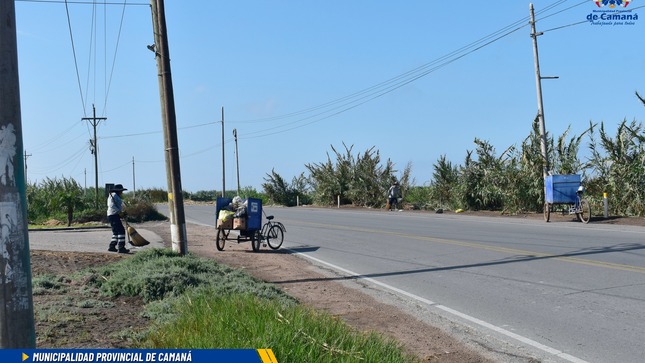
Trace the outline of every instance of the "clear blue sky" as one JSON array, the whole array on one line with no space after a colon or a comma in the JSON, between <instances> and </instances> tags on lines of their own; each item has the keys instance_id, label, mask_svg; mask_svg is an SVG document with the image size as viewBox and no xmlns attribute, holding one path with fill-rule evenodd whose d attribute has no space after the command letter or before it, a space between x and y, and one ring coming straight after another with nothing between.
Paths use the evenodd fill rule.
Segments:
<instances>
[{"instance_id":1,"label":"clear blue sky","mask_svg":"<svg viewBox=\"0 0 645 363\"><path fill-rule=\"evenodd\" d=\"M221 107L225 109L226 188L236 189L235 146L231 130L238 129L241 185L259 188L272 168L288 180L306 170L305 164L325 161L332 145L342 149L342 143L354 146L355 154L376 146L384 160L389 158L401 169L411 161L417 186L431 181L433 163L444 153L454 164L461 164L475 137L489 141L499 153L527 137L537 110L536 87L528 1L387 1L383 0L271 1L207 1L169 0L165 3L184 191L222 190ZM80 118L92 116L92 104L96 104L97 116L108 118L99 124L99 184L120 183L133 190L133 157L137 189L166 187L156 62L146 46L153 43L150 7L146 0L127 1L128 6L87 4L16 0L24 148L27 153L28 179L32 182L55 177L74 177L81 185L94 186L94 160L89 149L92 127ZM559 80L542 81L547 131L558 136L569 126L577 136L592 122L604 121L611 134L623 119L645 121L645 109L633 93L645 94L645 49L643 43L645 19L638 19L635 25L600 26L585 22L588 15L599 9L593 0L534 1L538 31L547 31L538 38L542 76L560 76ZM626 9L645 17L645 0L632 0Z\"/></svg>"}]
</instances>

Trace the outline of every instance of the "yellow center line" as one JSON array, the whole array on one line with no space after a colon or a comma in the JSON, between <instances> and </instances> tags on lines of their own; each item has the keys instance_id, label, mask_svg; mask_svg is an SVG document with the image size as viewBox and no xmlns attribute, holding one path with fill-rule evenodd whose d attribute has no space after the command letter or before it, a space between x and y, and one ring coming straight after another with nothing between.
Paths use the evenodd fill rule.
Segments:
<instances>
[{"instance_id":1,"label":"yellow center line","mask_svg":"<svg viewBox=\"0 0 645 363\"><path fill-rule=\"evenodd\" d=\"M442 244L474 248L478 249L524 256L528 258L547 259L553 259L583 265L607 268L617 270L642 273L645 273L645 267L600 261L568 256L524 250L519 249L488 245L480 243L468 242L456 240L416 235L406 233L356 227L298 221L293 224L298 224L324 228L348 231L393 236L410 239L433 242Z\"/></svg>"}]
</instances>

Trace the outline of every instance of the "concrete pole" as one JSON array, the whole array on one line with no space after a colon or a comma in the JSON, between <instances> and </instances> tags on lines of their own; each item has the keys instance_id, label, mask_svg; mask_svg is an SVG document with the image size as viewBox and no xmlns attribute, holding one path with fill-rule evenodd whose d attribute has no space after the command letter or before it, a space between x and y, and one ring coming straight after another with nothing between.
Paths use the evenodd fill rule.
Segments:
<instances>
[{"instance_id":1,"label":"concrete pole","mask_svg":"<svg viewBox=\"0 0 645 363\"><path fill-rule=\"evenodd\" d=\"M541 140L541 151L543 159L543 177L546 178L550 167L548 158L546 130L544 117L542 93L541 80L538 51L537 37L544 33L536 33L534 10L533 4L530 2L530 12L531 36L533 40L534 59L536 76L536 83L538 107L538 117Z\"/></svg>"},{"instance_id":2,"label":"concrete pole","mask_svg":"<svg viewBox=\"0 0 645 363\"><path fill-rule=\"evenodd\" d=\"M36 343L32 293L32 286L29 248L26 197L21 118L15 8L14 0L0 0L0 65L0 247L3 251L0 255L0 326L0 348L12 349L23 348L35 348Z\"/></svg>"},{"instance_id":3,"label":"concrete pole","mask_svg":"<svg viewBox=\"0 0 645 363\"><path fill-rule=\"evenodd\" d=\"M184 256L187 252L187 243L183 195L183 191L181 185L180 164L173 90L171 72L169 50L165 17L164 0L151 0L153 12L153 25L155 36L155 52L159 69L160 85L163 93L162 102L162 112L165 116L163 127L167 136L166 152L170 167L170 181L168 198L172 203L176 224L171 226L172 249Z\"/></svg>"}]
</instances>

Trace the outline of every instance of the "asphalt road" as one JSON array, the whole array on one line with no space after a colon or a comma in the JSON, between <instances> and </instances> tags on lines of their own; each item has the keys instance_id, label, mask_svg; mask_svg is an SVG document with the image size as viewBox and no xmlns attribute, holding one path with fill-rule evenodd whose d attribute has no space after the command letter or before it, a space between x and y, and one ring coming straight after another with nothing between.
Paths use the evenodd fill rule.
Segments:
<instances>
[{"instance_id":1,"label":"asphalt road","mask_svg":"<svg viewBox=\"0 0 645 363\"><path fill-rule=\"evenodd\" d=\"M479 217L452 215L336 209L301 208L264 208L287 226L284 247L354 280L397 295L414 307L420 317L440 316L453 324L461 324L481 339L493 341L505 347L499 348L529 354L543 361L564 362L642 362L645 355L645 231L642 227L585 224L574 222L547 223L537 220ZM214 206L186 206L186 221L214 226Z\"/></svg>"}]
</instances>

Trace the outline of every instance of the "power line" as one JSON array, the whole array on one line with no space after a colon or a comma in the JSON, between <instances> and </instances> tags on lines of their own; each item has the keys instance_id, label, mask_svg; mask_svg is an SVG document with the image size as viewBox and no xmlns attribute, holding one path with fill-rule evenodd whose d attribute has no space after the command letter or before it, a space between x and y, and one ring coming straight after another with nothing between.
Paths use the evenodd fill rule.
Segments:
<instances>
[{"instance_id":1,"label":"power line","mask_svg":"<svg viewBox=\"0 0 645 363\"><path fill-rule=\"evenodd\" d=\"M236 121L235 123L252 123L282 120L300 116L305 116L295 120L262 130L244 134L246 138L258 138L272 135L303 127L332 117L357 107L398 89L430 74L448 65L504 38L529 25L527 16L477 40L418 67L362 90L340 98L312 107L283 115L260 119ZM542 15L537 20L543 20L565 12L588 2L588 0L579 2L569 7L553 12L557 8L568 2L568 0L554 2L536 13ZM131 5L142 5L149 6L149 4L124 3L103 3L110 5L118 5L123 6L119 35L120 39L124 17L125 7ZM105 136L101 139L147 135L162 133L160 131L138 133L114 136ZM15 1L50 3L62 3L62 1L26 0L17 0ZM117 41L109 84L110 84L114 71L118 47ZM211 125L216 122L210 122L202 124L179 128L180 130ZM65 1L65 4L94 4L86 1ZM584 23L585 21L566 25L548 30L550 31ZM187 157L202 153L213 148L209 148L184 156ZM109 89L108 85L105 103L107 104ZM70 36L72 40L70 23ZM68 11L68 23L70 22Z\"/></svg>"},{"instance_id":2,"label":"power line","mask_svg":"<svg viewBox=\"0 0 645 363\"><path fill-rule=\"evenodd\" d=\"M65 4L69 31L72 49L77 79L81 99L83 110L83 115L86 115L85 103L83 95L78 65L76 53L73 36L71 21L68 4L67 0L65 0Z\"/></svg>"},{"instance_id":3,"label":"power line","mask_svg":"<svg viewBox=\"0 0 645 363\"><path fill-rule=\"evenodd\" d=\"M526 16L500 29L477 40L462 47L452 51L432 61L382 82L357 92L328 102L320 105L283 115L251 120L241 121L235 121L235 123L244 123L248 122L253 123L257 122L272 121L291 117L306 113L312 112L335 104L344 102L381 88L397 82L401 80L405 81L410 76L415 76L419 72L423 72L427 69L454 57L492 39L510 30L517 30L528 25L529 16ZM544 13L562 4L569 0L555 2L538 12L538 14ZM428 73L422 74L427 75Z\"/></svg>"},{"instance_id":4,"label":"power line","mask_svg":"<svg viewBox=\"0 0 645 363\"><path fill-rule=\"evenodd\" d=\"M584 4L588 4L589 2L588 0L584 0L572 6L561 10L552 14L551 14L544 16L536 20L543 20L552 16L554 16ZM543 12L539 11L538 10L537 14L541 14Z\"/></svg>"},{"instance_id":5,"label":"power line","mask_svg":"<svg viewBox=\"0 0 645 363\"><path fill-rule=\"evenodd\" d=\"M71 163L86 155L86 144L83 144L80 148L75 151L68 157L64 158L61 163L52 165L48 165L49 169L38 169L34 171L33 165L30 169L32 174L35 172L37 174L50 174L62 169ZM38 155L34 155L35 158Z\"/></svg>"},{"instance_id":6,"label":"power line","mask_svg":"<svg viewBox=\"0 0 645 363\"><path fill-rule=\"evenodd\" d=\"M371 87L369 92L362 95L363 92L355 94L361 96L326 111L281 125L247 134L256 136L245 136L244 139L250 139L268 136L296 129L324 120L336 115L343 113L396 90L456 61L469 55L523 28L528 25L522 25L503 34L483 44L478 44L474 49L472 44L461 48L468 51L461 54L457 51L450 53L453 57L444 56L438 59L445 60L441 62L434 61L427 64L412 71L405 73L406 77L395 77L396 83L389 81L382 83L377 87ZM296 124L316 117L323 116L309 122L282 130L267 133L267 131L278 129L290 125ZM335 110L339 111L324 115ZM481 39L488 39L488 36ZM422 70L420 73L416 70ZM431 64L432 68L428 68Z\"/></svg>"},{"instance_id":7,"label":"power line","mask_svg":"<svg viewBox=\"0 0 645 363\"><path fill-rule=\"evenodd\" d=\"M120 41L125 17L125 11L127 3L127 0L124 0L123 4L123 8L121 13L121 17L114 54L109 80L106 88L104 105L103 110L104 114L107 108L107 103L115 68ZM103 33L107 34L107 28ZM107 47L105 53L107 55ZM107 41L104 42L107 44ZM104 22L107 23L107 21Z\"/></svg>"},{"instance_id":8,"label":"power line","mask_svg":"<svg viewBox=\"0 0 645 363\"><path fill-rule=\"evenodd\" d=\"M421 66L356 93L310 108L285 115L262 119L247 121L251 122L274 121L312 112L321 109L327 109L316 114L270 128L249 133L245 133L245 138L255 138L268 136L302 127L331 117L352 109L386 94L428 75L437 70L493 43L527 26L529 17L523 18L475 41ZM553 3L537 13L543 14L565 3L567 0ZM585 1L557 12L556 14L569 10L586 2ZM298 123L302 124L284 129L284 128ZM281 128L282 130L267 132ZM553 15L544 16L542 19ZM301 123L309 120L313 121Z\"/></svg>"},{"instance_id":9,"label":"power line","mask_svg":"<svg viewBox=\"0 0 645 363\"><path fill-rule=\"evenodd\" d=\"M521 29L528 26L529 17L526 16L500 29L464 46L411 70L362 90L340 98L319 105L283 115L251 120L233 121L235 123L253 123L273 121L288 119L297 116L312 114L283 124L252 132L245 133L244 139L264 137L300 128L329 118L350 110L391 92L428 75L448 65L504 38ZM589 2L585 0L569 7L550 14L547 13L568 2L566 1L557 1L536 12L536 14L547 14L539 18L539 21L572 9ZM157 131L117 136L103 137L110 138L129 136L138 136L162 132ZM214 124L214 122L192 126L197 127Z\"/></svg>"},{"instance_id":10,"label":"power line","mask_svg":"<svg viewBox=\"0 0 645 363\"><path fill-rule=\"evenodd\" d=\"M43 3L60 4L65 3L83 5L92 5L96 4L96 1L79 1L57 0L15 0L15 2ZM150 6L150 3L128 3L127 6ZM107 5L124 5L123 3L109 2L103 2L100 4Z\"/></svg>"}]
</instances>

